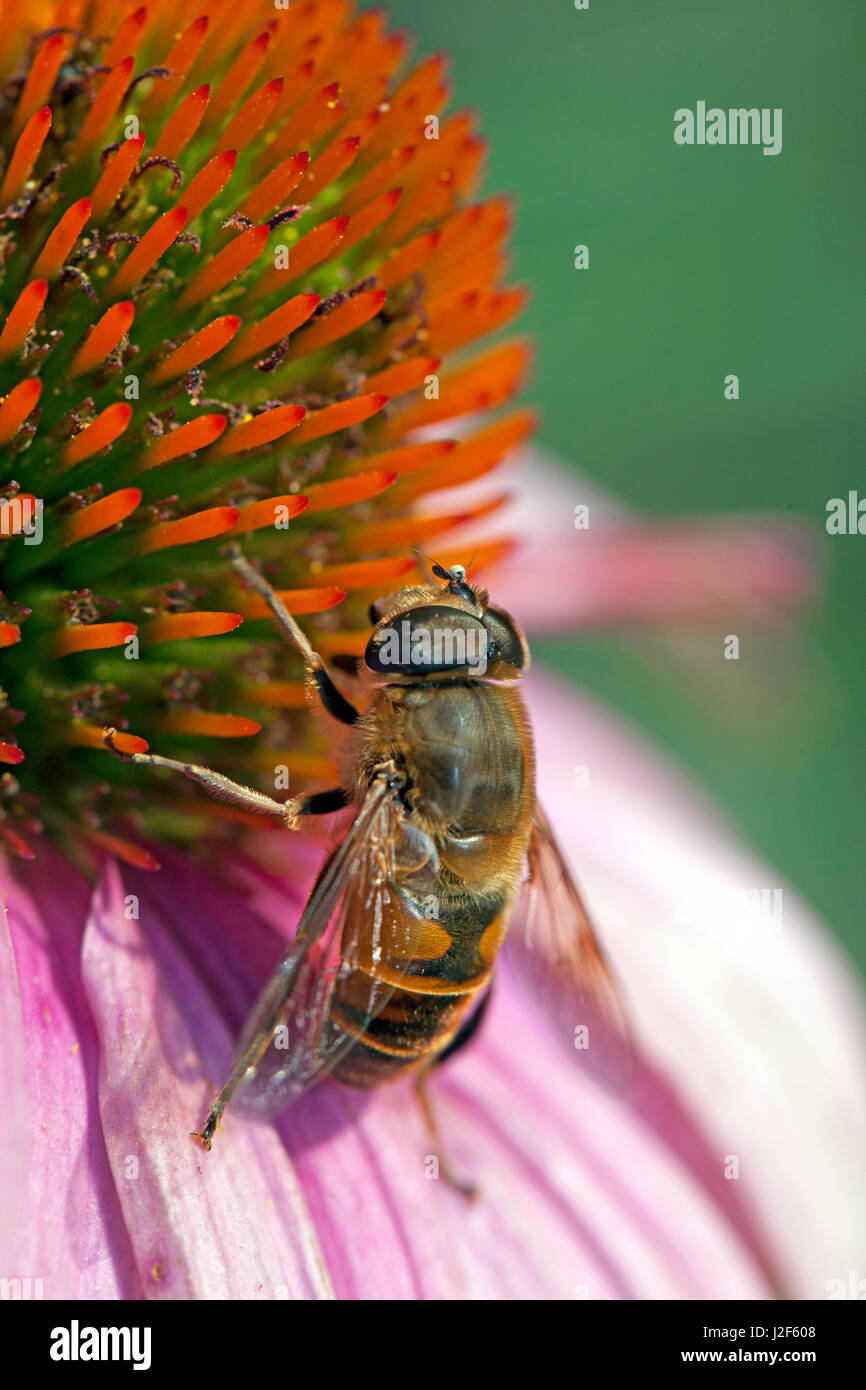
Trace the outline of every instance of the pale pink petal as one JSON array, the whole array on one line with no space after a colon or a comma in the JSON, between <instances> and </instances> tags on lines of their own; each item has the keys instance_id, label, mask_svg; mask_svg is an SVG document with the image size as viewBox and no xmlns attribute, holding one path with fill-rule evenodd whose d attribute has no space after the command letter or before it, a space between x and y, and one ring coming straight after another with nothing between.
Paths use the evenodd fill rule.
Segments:
<instances>
[{"instance_id":1,"label":"pale pink petal","mask_svg":"<svg viewBox=\"0 0 866 1390\"><path fill-rule=\"evenodd\" d=\"M270 1128L248 1126L220 1136L219 1154L206 1154L188 1133L204 1115L212 1097L216 1074L226 1066L232 1042L203 983L167 931L161 909L142 889L145 875L136 875L134 893L115 864L108 863L92 904L83 949L84 976L98 1029L101 1056L99 1106L110 1161L145 1298L322 1298L331 1293L310 1215L282 1146ZM199 1051L214 1063L210 1082L203 1075ZM221 920L211 920L215 954L219 952ZM243 916L241 903L229 904L229 910Z\"/></svg>"},{"instance_id":2,"label":"pale pink petal","mask_svg":"<svg viewBox=\"0 0 866 1390\"><path fill-rule=\"evenodd\" d=\"M4 961L3 994L8 1001L20 990L19 1011L4 1018L3 1072L8 1069L26 1104L26 1133L15 1123L7 1131L5 1109L3 1146L17 1171L2 1188L4 1208L0 1219L8 1245L3 1268L8 1276L42 1281L42 1297L49 1298L137 1298L140 1292L103 1142L96 1097L97 1063L96 1035L80 981L79 954L88 896L87 887L67 862L48 846L43 847L38 865L23 865L3 873L8 938Z\"/></svg>"},{"instance_id":3,"label":"pale pink petal","mask_svg":"<svg viewBox=\"0 0 866 1390\"><path fill-rule=\"evenodd\" d=\"M9 898L16 895L4 854L0 860L0 875L2 879L2 911L0 915L0 1037L2 1041L2 1065L0 1069L0 1114L3 1118L3 1137L0 1143L0 1265L11 1278L20 1278L22 1195L26 1192L29 1143L26 1097L26 1052L21 998L9 917Z\"/></svg>"},{"instance_id":4,"label":"pale pink petal","mask_svg":"<svg viewBox=\"0 0 866 1390\"><path fill-rule=\"evenodd\" d=\"M809 600L816 587L816 546L812 532L784 515L645 519L613 500L581 474L538 447L518 452L510 466L509 481L515 485L508 504L484 523L474 524L466 544L467 564L477 541L508 534L519 542L516 554L481 576L491 588L495 602L515 614L529 633L649 623L705 623L715 618L765 624ZM425 499L425 509L431 512L469 510L495 489L488 478L477 483ZM575 507L588 506L588 529L575 528Z\"/></svg>"},{"instance_id":5,"label":"pale pink petal","mask_svg":"<svg viewBox=\"0 0 866 1390\"><path fill-rule=\"evenodd\" d=\"M662 1083L649 1078L642 1102L656 1110L651 1119L620 1097L604 1096L561 1051L538 1015L502 969L491 1016L466 1055L448 1064L434 1082L443 1112L443 1138L464 1171L479 1182L484 1195L478 1207L469 1207L441 1181L428 1181L423 1164L431 1146L410 1086L398 1083L366 1097L326 1083L281 1117L277 1123L307 1195L338 1298L463 1298L574 1297L576 1288L593 1288L592 1296L767 1296L771 1290L761 1245L733 1192L726 1192L688 1117L675 1106ZM277 882L256 892L257 908L283 922L291 879L281 893ZM650 1173L663 1211L644 1198ZM224 1126L247 1123L231 1115Z\"/></svg>"},{"instance_id":6,"label":"pale pink petal","mask_svg":"<svg viewBox=\"0 0 866 1390\"><path fill-rule=\"evenodd\" d=\"M763 1271L688 1170L637 1116L585 1079L557 1047L520 993L505 979L479 1040L435 1078L433 1089L444 1143L459 1171L480 1183L481 1198L473 1205L424 1172L431 1145L409 1085L382 1088L365 1106L331 1087L279 1121L307 1192L317 1190L313 1204L340 1297L484 1298L765 1297L772 1292ZM352 1125L336 1125L322 1110L326 1094L329 1108L355 1114Z\"/></svg>"},{"instance_id":7,"label":"pale pink petal","mask_svg":"<svg viewBox=\"0 0 866 1390\"><path fill-rule=\"evenodd\" d=\"M866 1056L863 999L847 962L789 884L740 844L734 832L684 778L621 726L576 692L536 673L526 685L538 740L540 796L564 841L603 938L622 977L642 1044L674 1082L716 1147L720 1172L729 1155L739 1161L737 1185L769 1234L785 1284L797 1297L826 1297L828 1282L859 1266L866 1229L866 1203L862 1181L866 1151ZM782 889L783 923L756 922L746 894L762 889Z\"/></svg>"},{"instance_id":8,"label":"pale pink petal","mask_svg":"<svg viewBox=\"0 0 866 1390\"><path fill-rule=\"evenodd\" d=\"M110 1059L129 1035L167 1053L156 1095L142 1067L109 1079L116 1099L104 1112L115 1169L129 1150L167 1151L184 1175L182 1195L166 1196L164 1176L122 1200L136 1246L139 1232L195 1230L194 1253L213 1244L209 1212L215 1207L221 1230L245 1230L254 1267L264 1266L276 1219L265 1229L251 1197L279 1171L290 1201L298 1183L305 1206L284 1233L307 1243L310 1221L336 1297L373 1299L575 1297L584 1286L610 1298L652 1289L679 1298L742 1290L759 1298L770 1291L759 1260L686 1162L644 1121L580 1076L506 977L483 1039L437 1078L445 1139L464 1171L479 1180L484 1196L475 1207L424 1172L430 1145L411 1087L403 1083L369 1095L324 1083L268 1127L236 1110L224 1118L211 1154L199 1156L191 1186L186 1131L200 1121L211 1095L192 1049L205 1056L212 1083L227 1061L229 1041L292 928L321 849L285 838L282 879L242 872L259 912L273 919L271 932L226 885L169 851L157 876L123 869L124 890L140 896L141 938L116 925L100 956L112 976L93 1005L101 1018L121 1009L105 1051ZM193 1257L173 1236L158 1263L175 1269ZM134 940L134 995L114 976ZM220 1188L199 1211L197 1187L203 1176ZM215 1282L196 1267L187 1279L198 1295ZM242 1154L243 1185L234 1181L236 1154ZM132 1009L152 1012L148 1027L131 1015ZM158 967L138 954L145 942ZM664 1199L670 1206L664 1218L653 1207ZM120 1110L122 1139L112 1140Z\"/></svg>"}]
</instances>

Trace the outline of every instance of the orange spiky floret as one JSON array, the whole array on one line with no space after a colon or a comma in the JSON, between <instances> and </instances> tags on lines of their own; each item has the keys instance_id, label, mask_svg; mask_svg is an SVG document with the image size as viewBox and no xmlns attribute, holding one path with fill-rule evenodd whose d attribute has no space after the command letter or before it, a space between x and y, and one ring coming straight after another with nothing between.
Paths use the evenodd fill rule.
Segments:
<instances>
[{"instance_id":1,"label":"orange spiky floret","mask_svg":"<svg viewBox=\"0 0 866 1390\"><path fill-rule=\"evenodd\" d=\"M144 626L141 630L141 640L147 646L204 636L220 635L234 630L244 621L241 614L224 612L165 613Z\"/></svg>"},{"instance_id":2,"label":"orange spiky floret","mask_svg":"<svg viewBox=\"0 0 866 1390\"><path fill-rule=\"evenodd\" d=\"M197 58L209 28L209 16L204 14L196 19L179 35L161 63L167 74L164 82L155 84L150 95L142 102L142 112L145 119L150 115L157 115L172 107L178 93Z\"/></svg>"},{"instance_id":3,"label":"orange spiky floret","mask_svg":"<svg viewBox=\"0 0 866 1390\"><path fill-rule=\"evenodd\" d=\"M136 510L141 500L141 489L128 487L116 491L85 506L78 512L72 515L65 525L65 544L69 545L89 538L121 523Z\"/></svg>"},{"instance_id":4,"label":"orange spiky floret","mask_svg":"<svg viewBox=\"0 0 866 1390\"><path fill-rule=\"evenodd\" d=\"M121 102L124 93L129 84L134 68L133 56L128 56L109 72L107 79L101 88L72 144L72 158L81 160L101 142Z\"/></svg>"},{"instance_id":5,"label":"orange spiky floret","mask_svg":"<svg viewBox=\"0 0 866 1390\"><path fill-rule=\"evenodd\" d=\"M137 628L135 624L127 622L110 622L108 623L93 623L71 626L61 629L57 635L56 646L57 655L62 656L86 651L99 650L124 644L137 633Z\"/></svg>"},{"instance_id":6,"label":"orange spiky floret","mask_svg":"<svg viewBox=\"0 0 866 1390\"><path fill-rule=\"evenodd\" d=\"M382 409L389 399L381 393L354 397L316 411L310 412L298 430L292 441L295 445L318 439L363 422Z\"/></svg>"},{"instance_id":7,"label":"orange spiky floret","mask_svg":"<svg viewBox=\"0 0 866 1390\"><path fill-rule=\"evenodd\" d=\"M210 85L204 84L188 95L168 120L157 141L153 153L154 158L177 159L196 133L203 119L210 97Z\"/></svg>"},{"instance_id":8,"label":"orange spiky floret","mask_svg":"<svg viewBox=\"0 0 866 1390\"><path fill-rule=\"evenodd\" d=\"M195 710L183 710L166 716L160 721L161 727L169 732L199 734L221 738L236 738L249 737L259 732L262 725L252 718L232 714Z\"/></svg>"},{"instance_id":9,"label":"orange spiky floret","mask_svg":"<svg viewBox=\"0 0 866 1390\"><path fill-rule=\"evenodd\" d=\"M264 249L270 231L266 224L248 229L237 236L202 268L183 292L177 305L181 309L191 309L216 295L251 266Z\"/></svg>"},{"instance_id":10,"label":"orange spiky floret","mask_svg":"<svg viewBox=\"0 0 866 1390\"><path fill-rule=\"evenodd\" d=\"M227 425L227 417L221 413L198 416L175 429L171 430L144 451L139 467L142 471L152 469L181 456L206 447L220 437Z\"/></svg>"},{"instance_id":11,"label":"orange spiky floret","mask_svg":"<svg viewBox=\"0 0 866 1390\"><path fill-rule=\"evenodd\" d=\"M187 220L192 222L222 190L230 178L237 162L237 151L232 149L216 155L202 168L192 181L183 196L183 204L187 213Z\"/></svg>"},{"instance_id":12,"label":"orange spiky floret","mask_svg":"<svg viewBox=\"0 0 866 1390\"><path fill-rule=\"evenodd\" d=\"M52 115L50 107L46 106L37 111L31 116L15 146L7 167L0 190L0 203L5 205L14 200L24 187L39 154L52 123Z\"/></svg>"},{"instance_id":13,"label":"orange spiky floret","mask_svg":"<svg viewBox=\"0 0 866 1390\"><path fill-rule=\"evenodd\" d=\"M201 365L223 349L236 334L241 321L237 315L223 315L206 325L161 361L147 379L149 385L154 386L170 381Z\"/></svg>"},{"instance_id":14,"label":"orange spiky floret","mask_svg":"<svg viewBox=\"0 0 866 1390\"><path fill-rule=\"evenodd\" d=\"M24 549L23 520L0 536L0 631L7 698L0 706L0 761L15 765L24 796L51 785L45 824L65 837L72 834L71 798L87 787L89 842L147 868L157 863L129 837L126 803L135 790L139 825L158 835L201 831L201 798L167 782L157 798L128 765L107 757L101 730L113 724L119 752L156 750L215 763L245 782L266 778L276 756L307 784L334 770L318 727L308 719L298 658L277 638L264 600L238 584L223 552L231 538L264 567L291 612L307 615L323 654L363 653L369 597L417 576L408 550L494 513L503 498L439 515L413 515L419 497L482 475L526 436L533 419L526 410L475 428L460 444L447 436L456 417L505 406L524 381L529 353L517 342L474 354L470 344L500 328L523 308L523 291L502 287L510 209L502 198L471 201L484 148L469 115L444 116L434 140L427 121L448 102L447 61L439 54L407 68L405 35L389 34L378 10L354 16L347 0L313 0L278 11L269 0L203 0L202 13L179 26L167 0L137 7L122 0L9 0L0 70L0 246L0 437L6 465L0 496L17 500L19 518L38 503L44 538ZM0 834L12 853L33 853L27 839L0 813ZM504 542L479 547L476 567L502 558ZM438 422L443 438L413 437ZM213 834L230 821L215 808ZM476 549L470 537L455 561Z\"/></svg>"},{"instance_id":15,"label":"orange spiky floret","mask_svg":"<svg viewBox=\"0 0 866 1390\"><path fill-rule=\"evenodd\" d=\"M76 720L66 731L66 741L74 746L105 749L105 729L82 720ZM117 730L114 737L114 745L120 753L146 752L149 746L146 739Z\"/></svg>"},{"instance_id":16,"label":"orange spiky floret","mask_svg":"<svg viewBox=\"0 0 866 1390\"><path fill-rule=\"evenodd\" d=\"M376 470L342 479L308 486L306 498L306 510L308 515L352 505L379 495L390 487L397 475L383 470Z\"/></svg>"},{"instance_id":17,"label":"orange spiky floret","mask_svg":"<svg viewBox=\"0 0 866 1390\"><path fill-rule=\"evenodd\" d=\"M346 596L346 591L338 586L326 586L301 589L282 589L277 591L281 600L289 612L293 615L324 612L340 604ZM246 617L256 617L267 618L270 612L264 599L259 595L236 590L236 604Z\"/></svg>"},{"instance_id":18,"label":"orange spiky floret","mask_svg":"<svg viewBox=\"0 0 866 1390\"><path fill-rule=\"evenodd\" d=\"M210 456L221 458L237 454L276 441L297 427L306 414L305 408L301 406L288 405L276 407L242 422L226 433L214 447Z\"/></svg>"},{"instance_id":19,"label":"orange spiky floret","mask_svg":"<svg viewBox=\"0 0 866 1390\"><path fill-rule=\"evenodd\" d=\"M93 326L86 340L70 362L67 370L70 378L78 377L100 365L114 350L131 327L135 316L135 305L129 300L112 305Z\"/></svg>"},{"instance_id":20,"label":"orange spiky floret","mask_svg":"<svg viewBox=\"0 0 866 1390\"><path fill-rule=\"evenodd\" d=\"M390 399L421 388L429 378L434 376L441 362L441 357L424 356L419 354L388 366L381 371L368 378L367 385L372 391L384 394Z\"/></svg>"},{"instance_id":21,"label":"orange spiky floret","mask_svg":"<svg viewBox=\"0 0 866 1390\"><path fill-rule=\"evenodd\" d=\"M21 349L43 306L48 290L48 282L44 279L36 279L27 284L14 301L8 311L0 337L0 358L7 357Z\"/></svg>"},{"instance_id":22,"label":"orange spiky floret","mask_svg":"<svg viewBox=\"0 0 866 1390\"><path fill-rule=\"evenodd\" d=\"M208 129L215 128L234 108L238 95L247 93L249 86L264 64L275 25L273 21L243 48L217 90L207 112L206 125Z\"/></svg>"},{"instance_id":23,"label":"orange spiky floret","mask_svg":"<svg viewBox=\"0 0 866 1390\"><path fill-rule=\"evenodd\" d=\"M35 408L41 393L42 385L38 379L30 378L18 383L9 393L0 405L0 445L5 444L13 438Z\"/></svg>"},{"instance_id":24,"label":"orange spiky floret","mask_svg":"<svg viewBox=\"0 0 866 1390\"><path fill-rule=\"evenodd\" d=\"M297 334L291 346L291 353L295 357L314 352L348 335L378 314L385 302L386 294L380 290L372 290L358 295L347 301L327 316L310 325Z\"/></svg>"},{"instance_id":25,"label":"orange spiky floret","mask_svg":"<svg viewBox=\"0 0 866 1390\"><path fill-rule=\"evenodd\" d=\"M239 211L242 216L253 222L263 219L278 209L301 180L309 164L309 156L305 151L292 156L270 171L252 190L241 205Z\"/></svg>"},{"instance_id":26,"label":"orange spiky floret","mask_svg":"<svg viewBox=\"0 0 866 1390\"><path fill-rule=\"evenodd\" d=\"M320 195L347 170L357 156L361 142L358 136L336 137L325 149L320 156L307 170L304 176L302 190L312 196Z\"/></svg>"},{"instance_id":27,"label":"orange spiky floret","mask_svg":"<svg viewBox=\"0 0 866 1390\"><path fill-rule=\"evenodd\" d=\"M258 322L239 334L224 358L223 366L233 366L256 356L288 336L309 318L321 301L317 294L302 294L293 297Z\"/></svg>"},{"instance_id":28,"label":"orange spiky floret","mask_svg":"<svg viewBox=\"0 0 866 1390\"><path fill-rule=\"evenodd\" d=\"M135 867L149 871L160 869L159 861L150 852L120 836L84 824L79 829L79 833L102 850Z\"/></svg>"},{"instance_id":29,"label":"orange spiky floret","mask_svg":"<svg viewBox=\"0 0 866 1390\"><path fill-rule=\"evenodd\" d=\"M266 123L278 101L283 89L284 78L274 78L250 96L218 138L215 148L215 154L229 149L245 150Z\"/></svg>"},{"instance_id":30,"label":"orange spiky floret","mask_svg":"<svg viewBox=\"0 0 866 1390\"><path fill-rule=\"evenodd\" d=\"M129 293L136 288L160 258L178 238L187 220L187 212L182 206L168 211L149 227L142 238L129 254L107 288L109 293L114 299Z\"/></svg>"},{"instance_id":31,"label":"orange spiky floret","mask_svg":"<svg viewBox=\"0 0 866 1390\"><path fill-rule=\"evenodd\" d=\"M146 143L146 135L141 134L124 141L109 160L101 176L95 186L92 198L92 216L94 223L99 224L111 211L130 178Z\"/></svg>"},{"instance_id":32,"label":"orange spiky floret","mask_svg":"<svg viewBox=\"0 0 866 1390\"><path fill-rule=\"evenodd\" d=\"M247 534L253 531L275 526L279 520L287 522L308 508L308 498L298 494L285 494L259 500L240 507L237 519L229 534L236 536Z\"/></svg>"},{"instance_id":33,"label":"orange spiky floret","mask_svg":"<svg viewBox=\"0 0 866 1390\"><path fill-rule=\"evenodd\" d=\"M111 69L114 65L123 61L135 53L142 38L148 15L146 7L140 7L124 18L114 37L109 44L103 60L103 65Z\"/></svg>"},{"instance_id":34,"label":"orange spiky floret","mask_svg":"<svg viewBox=\"0 0 866 1390\"><path fill-rule=\"evenodd\" d=\"M54 87L68 41L62 34L52 34L47 37L38 50L28 72L12 119L12 131L16 134L21 130L35 109L46 103Z\"/></svg>"},{"instance_id":35,"label":"orange spiky floret","mask_svg":"<svg viewBox=\"0 0 866 1390\"><path fill-rule=\"evenodd\" d=\"M92 201L88 198L82 198L72 205L63 215L48 237L32 268L32 276L50 278L57 275L72 250L92 212Z\"/></svg>"},{"instance_id":36,"label":"orange spiky floret","mask_svg":"<svg viewBox=\"0 0 866 1390\"><path fill-rule=\"evenodd\" d=\"M317 267L336 251L343 239L349 222L348 216L332 218L309 231L292 246L288 254L285 268L280 264L276 264L264 273L253 291L253 298L258 299L269 296Z\"/></svg>"},{"instance_id":37,"label":"orange spiky floret","mask_svg":"<svg viewBox=\"0 0 866 1390\"><path fill-rule=\"evenodd\" d=\"M171 521L160 522L146 530L138 542L139 554L145 555L171 547L190 544L224 534L230 530L238 519L239 509L230 507L214 507Z\"/></svg>"},{"instance_id":38,"label":"orange spiky floret","mask_svg":"<svg viewBox=\"0 0 866 1390\"><path fill-rule=\"evenodd\" d=\"M106 407L96 419L70 441L65 447L62 458L62 466L64 470L72 467L112 444L126 429L132 417L132 407L126 403L115 403Z\"/></svg>"}]
</instances>

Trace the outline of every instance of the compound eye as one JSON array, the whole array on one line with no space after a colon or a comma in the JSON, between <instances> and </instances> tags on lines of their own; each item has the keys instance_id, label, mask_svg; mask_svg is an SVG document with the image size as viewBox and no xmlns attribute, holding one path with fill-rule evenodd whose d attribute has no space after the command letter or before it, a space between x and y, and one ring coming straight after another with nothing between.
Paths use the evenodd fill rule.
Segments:
<instances>
[{"instance_id":1,"label":"compound eye","mask_svg":"<svg viewBox=\"0 0 866 1390\"><path fill-rule=\"evenodd\" d=\"M364 659L368 668L380 674L416 677L454 672L483 677L489 654L490 639L487 630L477 618L456 607L441 605L425 605L394 616L387 624L380 623L368 641Z\"/></svg>"},{"instance_id":2,"label":"compound eye","mask_svg":"<svg viewBox=\"0 0 866 1390\"><path fill-rule=\"evenodd\" d=\"M528 653L525 641L520 630L510 617L502 610L488 608L484 615L483 621L499 658L517 669L523 669L528 663Z\"/></svg>"},{"instance_id":3,"label":"compound eye","mask_svg":"<svg viewBox=\"0 0 866 1390\"><path fill-rule=\"evenodd\" d=\"M370 624L374 627L379 623L393 601L394 595L381 596L369 604L368 615Z\"/></svg>"}]
</instances>

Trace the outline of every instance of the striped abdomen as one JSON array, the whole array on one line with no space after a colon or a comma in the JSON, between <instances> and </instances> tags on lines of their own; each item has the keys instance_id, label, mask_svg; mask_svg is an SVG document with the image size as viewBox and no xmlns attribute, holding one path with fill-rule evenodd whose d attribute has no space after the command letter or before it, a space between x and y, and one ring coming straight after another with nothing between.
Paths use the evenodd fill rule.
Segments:
<instances>
[{"instance_id":1,"label":"striped abdomen","mask_svg":"<svg viewBox=\"0 0 866 1390\"><path fill-rule=\"evenodd\" d=\"M369 1087L430 1059L446 1046L488 982L505 933L521 876L534 799L531 737L520 696L512 689L470 682L442 687L388 687L370 712L364 757L371 764L385 756L397 759L406 772L411 819L434 841L439 859L438 872L424 885L411 880L400 889L394 918L423 923L409 961L389 957L387 928L382 955L360 952L360 964L336 984L330 1006L330 1026L359 1040L345 1053L332 1075L347 1084ZM375 1017L369 1020L366 1007L374 979L393 986L393 993ZM402 939L398 928L391 939Z\"/></svg>"},{"instance_id":2,"label":"striped abdomen","mask_svg":"<svg viewBox=\"0 0 866 1390\"><path fill-rule=\"evenodd\" d=\"M462 895L440 906L440 921L425 923L425 935L445 948L432 959L414 959L404 973L383 961L378 967L356 968L336 985L330 1008L331 1025L360 1040L344 1055L333 1075L346 1084L369 1087L396 1075L399 1071L432 1057L448 1043L490 977L496 952L506 929L512 898L501 891L491 895ZM371 980L393 983L399 980L386 1004L372 1020L367 1021L366 1004L371 992Z\"/></svg>"}]
</instances>

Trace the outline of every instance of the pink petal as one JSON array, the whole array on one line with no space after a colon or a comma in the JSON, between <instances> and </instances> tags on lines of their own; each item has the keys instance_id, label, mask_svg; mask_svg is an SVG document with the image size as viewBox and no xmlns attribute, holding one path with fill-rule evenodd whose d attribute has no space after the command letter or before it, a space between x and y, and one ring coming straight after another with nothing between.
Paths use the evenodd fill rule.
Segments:
<instances>
[{"instance_id":1,"label":"pink petal","mask_svg":"<svg viewBox=\"0 0 866 1390\"><path fill-rule=\"evenodd\" d=\"M431 1145L410 1087L400 1083L367 1096L328 1084L319 1087L277 1121L307 1195L338 1298L463 1298L574 1297L573 1287L591 1287L590 1297L651 1296L656 1297L767 1296L770 1290L755 1242L732 1194L713 1192L706 1153L696 1153L693 1125L676 1109L666 1112L677 1134L657 1136L658 1123L601 1092L564 1056L539 1017L503 969L492 1012L478 1041L436 1078L445 1142L464 1171L479 1180L484 1195L479 1207L470 1207L443 1183L426 1180L423 1163ZM257 893L257 908L283 916L285 895L273 887ZM654 1200L644 1200L649 1174L656 1185ZM664 1099L664 1088L655 1083L650 1100ZM235 1116L225 1126L246 1123Z\"/></svg>"},{"instance_id":2,"label":"pink petal","mask_svg":"<svg viewBox=\"0 0 866 1390\"><path fill-rule=\"evenodd\" d=\"M601 1094L571 1066L506 978L486 1037L437 1079L445 1138L460 1165L480 1180L485 1197L476 1207L424 1173L430 1145L412 1090L403 1083L367 1096L326 1082L268 1127L230 1110L209 1155L196 1155L192 1173L186 1131L201 1120L245 1010L274 961L321 851L286 837L281 861L289 870L282 880L244 872L258 911L273 919L273 933L225 886L170 851L158 876L123 870L124 889L140 895L142 925L112 922L112 942L99 948L111 977L93 1001L104 1030L112 1105L102 1107L115 1169L125 1153L148 1149L157 1175L123 1201L144 1276L154 1253L138 1233L167 1233L156 1262L168 1271L186 1267L212 1239L210 1211L215 1210L221 1231L243 1231L251 1253L274 1240L274 1208L257 1211L250 1195L262 1189L279 1208L282 1184L291 1203L299 1183L306 1209L285 1219L280 1241L297 1232L299 1261L312 1240L310 1220L335 1294L341 1298L571 1297L584 1284L603 1297L663 1288L678 1297L743 1290L758 1298L769 1291L758 1263L683 1159L658 1140L650 1125ZM158 1078L152 1086L140 1061L131 1076L117 1070L120 1039L144 1049ZM213 1250L179 1285L202 1294L215 1258ZM182 1170L183 1212L166 1195L165 1164ZM132 948L124 934L134 929L135 988L114 977ZM86 960L89 981L98 981L88 955L103 930L91 923ZM202 1084L192 1046L206 1058L211 1085ZM198 1196L202 1175L221 1189ZM191 1250L183 1234L191 1224L197 1236ZM138 954L145 941L158 966ZM648 1172L656 1198L644 1200ZM254 1268L261 1270L267 1256L253 1253ZM661 1220L653 1201L670 1202ZM289 871L297 853L301 859L298 878ZM233 1178L238 1152L243 1183Z\"/></svg>"},{"instance_id":3,"label":"pink petal","mask_svg":"<svg viewBox=\"0 0 866 1390\"><path fill-rule=\"evenodd\" d=\"M7 931L3 963L3 1083L12 1089L13 1106L3 1110L5 1163L2 1224L7 1243L3 1268L12 1277L42 1279L44 1298L136 1298L140 1292L99 1125L96 1096L97 1052L93 1022L81 987L78 958L88 894L86 885L60 855L45 846L37 863L3 871ZM22 1126L21 1101L26 1099L26 1126Z\"/></svg>"},{"instance_id":4,"label":"pink petal","mask_svg":"<svg viewBox=\"0 0 866 1390\"><path fill-rule=\"evenodd\" d=\"M188 1133L204 1115L215 1088L216 1073L226 1066L232 1042L203 982L167 930L162 908L144 886L160 876L131 875L139 902L140 920L125 916L131 883L115 864L108 863L93 901L83 949L83 971L97 1026L101 1051L99 1106L110 1160L145 1297L167 1298L305 1298L330 1296L330 1288L307 1207L282 1147L270 1128L246 1126L220 1136L219 1153L206 1154ZM203 1075L198 1051L217 1061L210 1082ZM218 953L223 921L211 918L208 923ZM227 909L242 916L242 905L228 900Z\"/></svg>"},{"instance_id":5,"label":"pink petal","mask_svg":"<svg viewBox=\"0 0 866 1390\"><path fill-rule=\"evenodd\" d=\"M480 1183L481 1198L470 1206L443 1183L425 1178L424 1160L432 1148L409 1086L384 1087L365 1107L329 1087L329 1108L356 1112L352 1126L329 1129L329 1117L322 1114L324 1090L279 1122L307 1191L317 1190L312 1203L339 1297L467 1299L768 1296L770 1286L730 1226L685 1168L637 1117L585 1080L558 1048L510 982L503 981L481 1040L442 1071L433 1088L443 1140L457 1169Z\"/></svg>"},{"instance_id":6,"label":"pink petal","mask_svg":"<svg viewBox=\"0 0 866 1390\"><path fill-rule=\"evenodd\" d=\"M516 484L508 505L487 522L474 526L466 543L467 563L475 544L493 535L511 535L521 543L516 555L481 578L490 585L495 602L514 614L529 632L588 629L635 623L705 623L714 619L769 623L792 607L804 604L814 593L816 584L815 541L811 531L786 517L749 515L711 519L687 516L665 520L641 518L607 496L586 477L537 447L517 454L509 481ZM426 511L470 509L492 492L489 480L425 500ZM589 529L575 529L575 506L589 506Z\"/></svg>"},{"instance_id":7,"label":"pink petal","mask_svg":"<svg viewBox=\"0 0 866 1390\"><path fill-rule=\"evenodd\" d=\"M0 1148L0 1266L10 1272L10 1277L21 1277L19 1262L19 1224L21 1196L28 1186L27 1167L29 1141L26 1102L26 1051L21 998L9 917L8 901L11 877L4 857L0 866L3 882L0 928L0 1037L3 1041L0 1075L0 1113L3 1117L3 1139Z\"/></svg>"},{"instance_id":8,"label":"pink petal","mask_svg":"<svg viewBox=\"0 0 866 1390\"><path fill-rule=\"evenodd\" d=\"M858 1267L866 1228L866 1205L862 1183L866 1144L862 1097L866 1088L863 999L850 967L791 886L744 848L714 810L669 765L585 698L535 672L526 685L538 742L540 796L570 856L601 934L618 970L644 1047L673 1082L716 1146L720 1172L727 1154L739 1158L739 1188L750 1209L760 1214L785 1285L795 1297L826 1297L828 1281ZM762 888L783 888L784 925L756 924L744 894ZM577 788L573 769L587 767L590 786Z\"/></svg>"}]
</instances>

